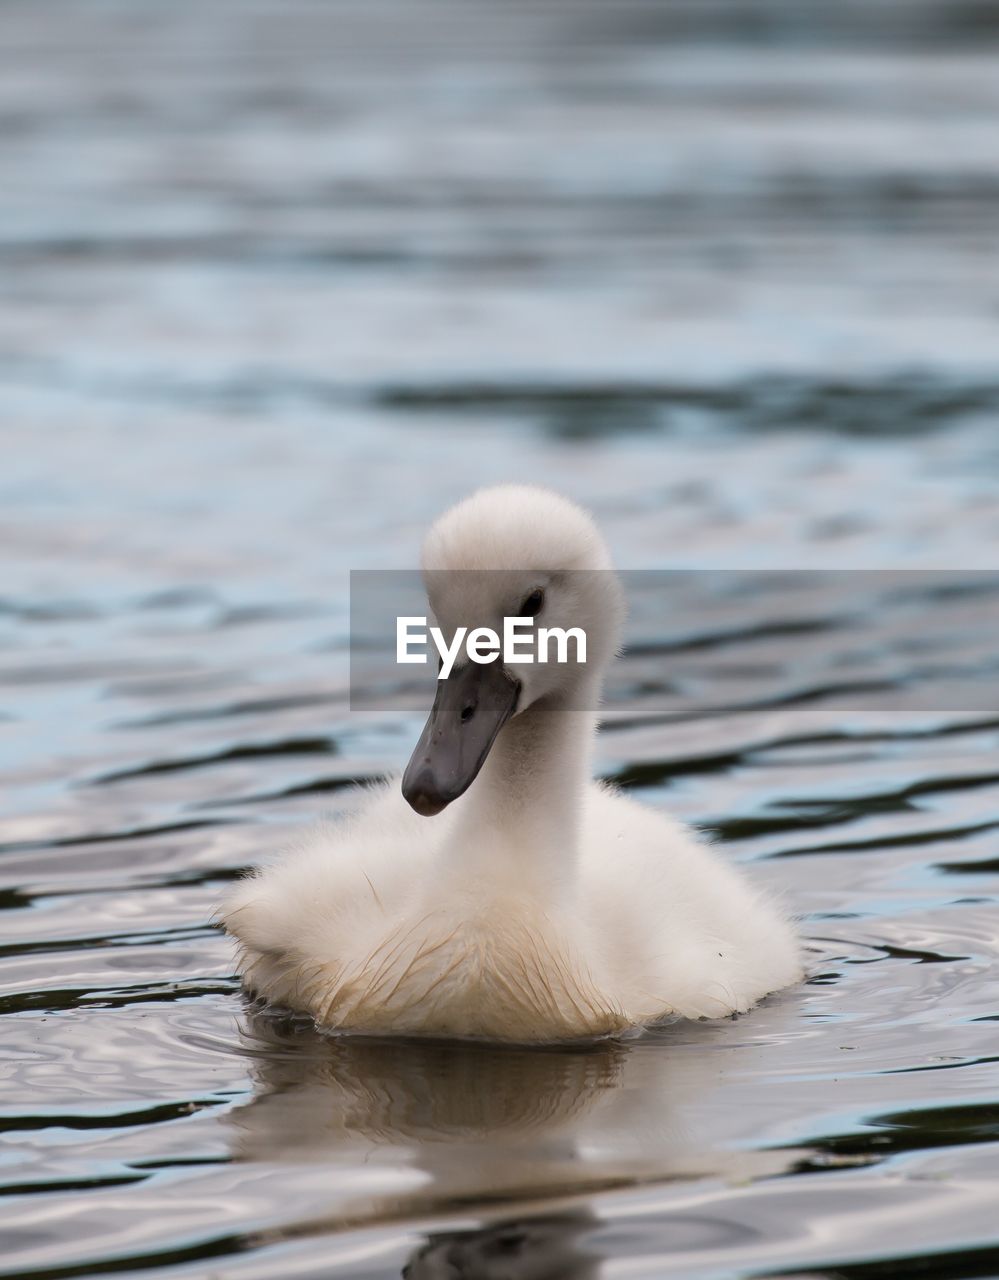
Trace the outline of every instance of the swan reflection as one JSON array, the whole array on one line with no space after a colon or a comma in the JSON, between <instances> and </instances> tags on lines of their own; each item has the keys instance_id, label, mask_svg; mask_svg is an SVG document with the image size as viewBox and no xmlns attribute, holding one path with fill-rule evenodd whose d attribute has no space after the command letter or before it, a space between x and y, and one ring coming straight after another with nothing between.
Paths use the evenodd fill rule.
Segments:
<instances>
[{"instance_id":1,"label":"swan reflection","mask_svg":"<svg viewBox=\"0 0 999 1280\"><path fill-rule=\"evenodd\" d=\"M383 1155L429 1174L432 1200L516 1188L535 1192L586 1179L579 1146L599 1115L621 1107L629 1050L625 1043L613 1040L581 1045L524 1048L481 1043L323 1036L301 1022L255 1013L250 1015L242 1033L255 1084L252 1102L230 1113L238 1155L247 1159L355 1160ZM608 1182L608 1165L601 1160L598 1180Z\"/></svg>"},{"instance_id":2,"label":"swan reflection","mask_svg":"<svg viewBox=\"0 0 999 1280\"><path fill-rule=\"evenodd\" d=\"M587 1212L580 1211L503 1221L477 1230L432 1233L403 1270L404 1280L597 1280L601 1260L588 1249L585 1239L597 1220Z\"/></svg>"},{"instance_id":3,"label":"swan reflection","mask_svg":"<svg viewBox=\"0 0 999 1280\"><path fill-rule=\"evenodd\" d=\"M581 1280L598 1274L598 1261L587 1251L585 1235L594 1219L579 1208L578 1196L650 1182L662 1183L721 1173L739 1177L773 1171L787 1163L788 1152L722 1152L703 1128L711 1109L698 1104L717 1075L717 1027L681 1025L637 1039L542 1047L321 1035L305 1022L249 1011L241 1031L254 1083L252 1099L228 1113L232 1154L237 1160L279 1164L319 1195L323 1214L298 1224L290 1234L313 1234L378 1224L444 1221L451 1230L430 1230L407 1264L410 1280L433 1276L528 1278L556 1275ZM461 1220L473 1214L477 1229L463 1228Z\"/></svg>"}]
</instances>

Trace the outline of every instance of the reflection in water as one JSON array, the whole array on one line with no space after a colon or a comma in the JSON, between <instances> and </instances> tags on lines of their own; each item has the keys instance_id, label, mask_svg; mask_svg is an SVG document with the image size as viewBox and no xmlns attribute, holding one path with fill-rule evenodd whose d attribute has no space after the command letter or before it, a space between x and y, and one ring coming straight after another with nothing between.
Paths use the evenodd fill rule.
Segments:
<instances>
[{"instance_id":1,"label":"reflection in water","mask_svg":"<svg viewBox=\"0 0 999 1280\"><path fill-rule=\"evenodd\" d=\"M536 1152L539 1133L559 1133L600 1106L620 1079L627 1051L621 1042L605 1041L570 1047L519 1048L466 1041L436 1041L320 1035L310 1022L253 1011L243 1031L247 1051L253 1055L257 1089L253 1102L233 1116L252 1144L292 1151L299 1157L309 1146L324 1149L333 1141L404 1142L432 1147L500 1138L511 1145L526 1137Z\"/></svg>"},{"instance_id":2,"label":"reflection in water","mask_svg":"<svg viewBox=\"0 0 999 1280\"><path fill-rule=\"evenodd\" d=\"M600 1259L587 1250L585 1236L595 1223L593 1216L584 1211L531 1218L506 1220L480 1230L434 1233L403 1270L404 1280L592 1280L599 1275Z\"/></svg>"},{"instance_id":3,"label":"reflection in water","mask_svg":"<svg viewBox=\"0 0 999 1280\"><path fill-rule=\"evenodd\" d=\"M398 1219L486 1206L518 1204L648 1178L658 1158L658 1177L682 1176L685 1141L671 1108L688 1091L677 1078L654 1099L643 1098L649 1113L647 1126L623 1125L618 1117L630 1099L626 1084L637 1060L628 1044L612 1041L553 1047L498 1046L479 1043L321 1036L306 1022L253 1012L244 1027L244 1047L254 1060L255 1097L229 1117L237 1130L235 1153L243 1159L370 1163L380 1155L396 1164L403 1162L422 1175L416 1190L378 1195L374 1203L354 1200L343 1215ZM505 1217L477 1228L430 1234L403 1272L411 1280L436 1277L515 1280L558 1276L582 1280L597 1274L598 1259L588 1254L582 1237L595 1220L586 1212L569 1210L541 1216ZM626 1135L648 1139L608 1160L606 1149Z\"/></svg>"},{"instance_id":4,"label":"reflection in water","mask_svg":"<svg viewBox=\"0 0 999 1280\"><path fill-rule=\"evenodd\" d=\"M241 1033L255 1083L252 1100L228 1113L232 1154L241 1161L323 1164L335 1185L334 1168L406 1170L410 1177L357 1185L321 1222L303 1229L331 1229L361 1220L404 1220L432 1213L511 1212L511 1207L647 1182L679 1182L710 1172L739 1178L784 1170L794 1164L794 1151L732 1151L721 1157L704 1128L702 1102L707 1085L718 1083L717 1028L678 1023L649 1036L572 1045L519 1047L477 1043L320 1035L309 1022L253 1011L248 1014ZM528 1238L550 1251L571 1247L562 1225L556 1230L532 1229ZM470 1236L447 1237L447 1249L477 1253ZM491 1250L503 1238L498 1224L491 1226L480 1243ZM441 1240L426 1257L443 1257Z\"/></svg>"},{"instance_id":5,"label":"reflection in water","mask_svg":"<svg viewBox=\"0 0 999 1280\"><path fill-rule=\"evenodd\" d=\"M621 1104L629 1052L621 1043L605 1042L570 1048L499 1048L471 1042L436 1042L321 1036L308 1025L252 1013L244 1033L247 1051L253 1055L254 1098L230 1116L237 1132L235 1153L246 1160L351 1161L389 1156L424 1174L418 1191L365 1210L394 1217L424 1210L431 1204L487 1194L490 1199L542 1193L555 1194L579 1183L612 1183L625 1176L625 1166L587 1171L578 1161L584 1136L600 1127L599 1121Z\"/></svg>"}]
</instances>

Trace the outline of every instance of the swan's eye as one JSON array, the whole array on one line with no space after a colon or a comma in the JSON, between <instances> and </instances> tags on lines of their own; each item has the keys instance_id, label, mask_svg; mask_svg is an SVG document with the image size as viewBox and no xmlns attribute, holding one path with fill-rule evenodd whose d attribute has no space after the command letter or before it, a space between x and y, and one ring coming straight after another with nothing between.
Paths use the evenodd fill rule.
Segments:
<instances>
[{"instance_id":1,"label":"swan's eye","mask_svg":"<svg viewBox=\"0 0 999 1280\"><path fill-rule=\"evenodd\" d=\"M518 616L523 617L533 617L539 614L544 604L544 593L542 589L536 588L527 596L523 602Z\"/></svg>"}]
</instances>

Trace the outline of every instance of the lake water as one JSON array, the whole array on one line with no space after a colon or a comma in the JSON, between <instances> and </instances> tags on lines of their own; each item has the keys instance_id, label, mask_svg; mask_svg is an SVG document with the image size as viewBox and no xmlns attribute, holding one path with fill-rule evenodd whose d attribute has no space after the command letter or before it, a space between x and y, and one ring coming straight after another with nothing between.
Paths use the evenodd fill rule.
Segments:
<instances>
[{"instance_id":1,"label":"lake water","mask_svg":"<svg viewBox=\"0 0 999 1280\"><path fill-rule=\"evenodd\" d=\"M5 0L0 18L0 843L0 1280L138 1277L580 1280L610 1277L981 1277L999 1274L999 698L993 625L999 527L999 5L945 1L825 7L786 2L489 4L481 0L170 0ZM634 1041L549 1050L326 1039L243 1007L228 944L210 922L225 887L241 870L352 802L350 784L402 766L423 721L419 710L348 711L348 570L411 567L426 523L473 486L503 478L547 482L592 507L624 569L692 569L708 595L719 571L757 572L749 602L670 615L643 635L605 709L599 771L712 834L726 855L784 894L807 939L810 980L731 1022L668 1026ZM773 570L869 570L806 602ZM919 700L927 671L951 664L962 695Z\"/></svg>"}]
</instances>

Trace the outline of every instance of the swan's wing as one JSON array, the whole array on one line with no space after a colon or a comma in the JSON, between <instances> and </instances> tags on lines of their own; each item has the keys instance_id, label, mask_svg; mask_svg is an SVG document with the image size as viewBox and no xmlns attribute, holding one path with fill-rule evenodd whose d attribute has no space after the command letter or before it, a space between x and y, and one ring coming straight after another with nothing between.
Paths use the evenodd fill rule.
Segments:
<instances>
[{"instance_id":1,"label":"swan's wing","mask_svg":"<svg viewBox=\"0 0 999 1280\"><path fill-rule=\"evenodd\" d=\"M655 1007L691 1017L716 1017L749 1007L763 996L801 978L798 942L785 914L741 870L729 864L721 850L712 847L677 820L604 787L594 786L587 796L581 874L591 950L615 987L628 993L628 1013L647 1018Z\"/></svg>"}]
</instances>

